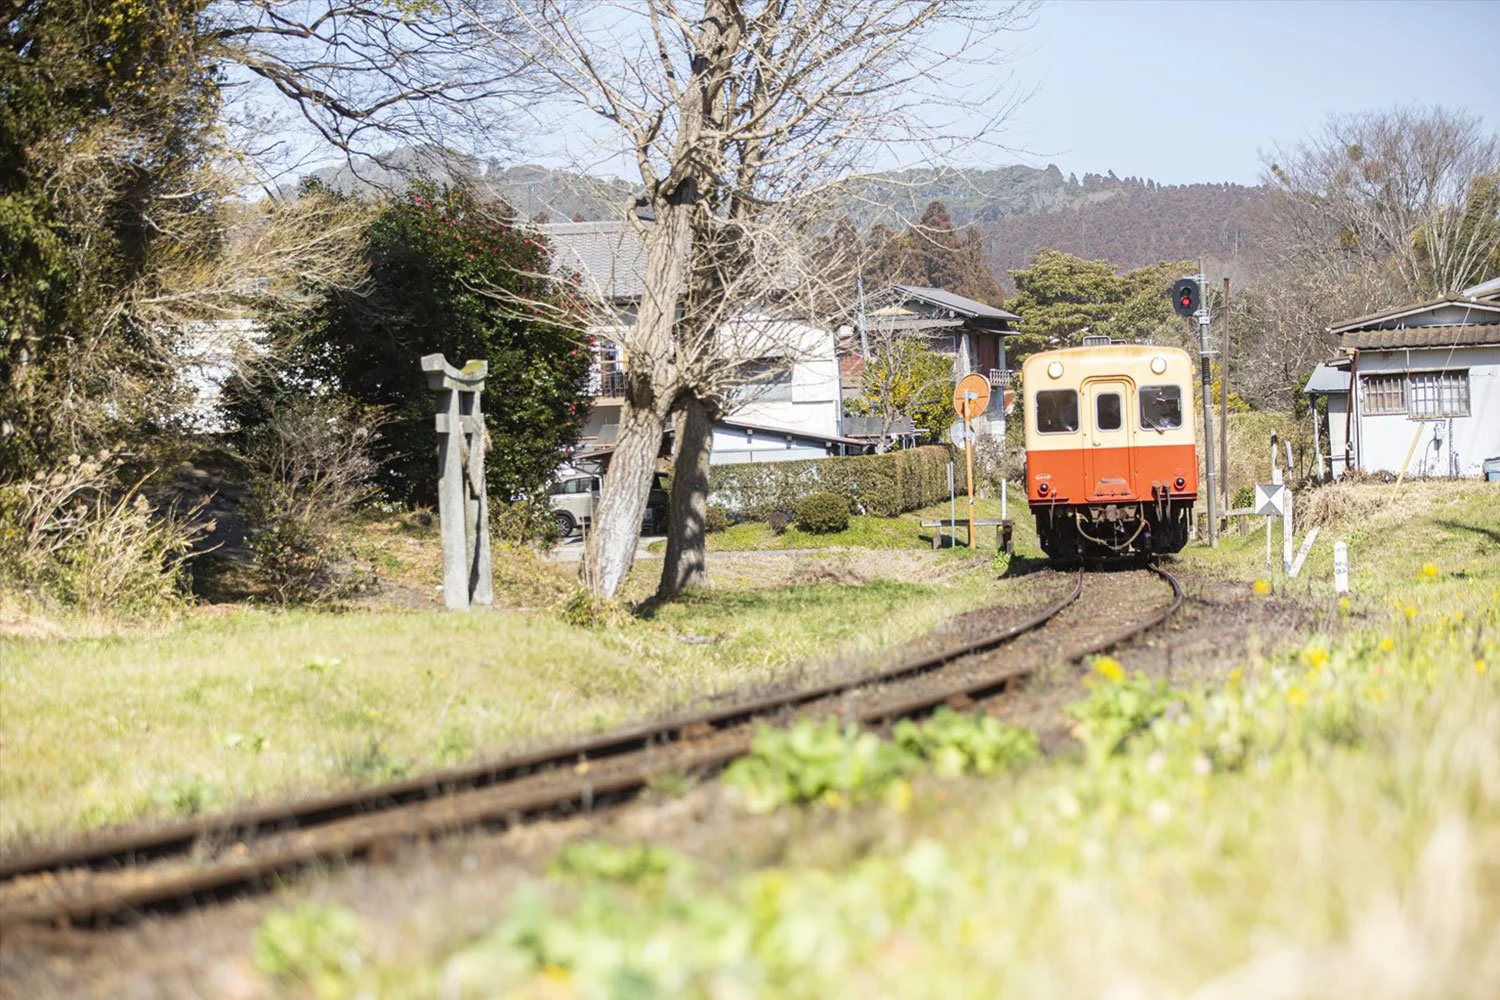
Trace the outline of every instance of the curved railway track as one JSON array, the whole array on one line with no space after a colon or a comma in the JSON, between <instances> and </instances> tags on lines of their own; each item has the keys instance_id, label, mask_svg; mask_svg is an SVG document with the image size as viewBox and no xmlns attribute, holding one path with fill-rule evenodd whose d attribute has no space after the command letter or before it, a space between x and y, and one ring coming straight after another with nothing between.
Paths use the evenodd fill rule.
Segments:
<instances>
[{"instance_id":1,"label":"curved railway track","mask_svg":"<svg viewBox=\"0 0 1500 1000\"><path fill-rule=\"evenodd\" d=\"M632 795L662 774L715 770L747 752L757 726L791 714L835 714L870 726L995 696L1045 665L1039 659L1008 663L994 652L1055 620L1080 599L1086 578L1080 569L1070 590L1034 614L971 640L861 676L755 698L716 709L623 728L529 752L369 788L259 807L198 820L110 835L0 860L0 927L37 922L97 922L147 911L178 909L267 884L308 865L359 857L386 844L486 825L509 824L571 808L587 809ZM1052 659L1074 660L1109 648L1167 621L1183 600L1180 584L1168 571L1151 567L1171 587L1171 600L1117 627L1084 616L1085 640L1058 649Z\"/></svg>"}]
</instances>

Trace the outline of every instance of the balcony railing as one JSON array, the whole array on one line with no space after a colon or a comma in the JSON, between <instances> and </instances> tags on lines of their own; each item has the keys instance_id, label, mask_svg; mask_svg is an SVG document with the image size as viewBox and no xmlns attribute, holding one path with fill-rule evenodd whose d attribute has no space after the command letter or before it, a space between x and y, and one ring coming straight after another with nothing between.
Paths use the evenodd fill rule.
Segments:
<instances>
[{"instance_id":1,"label":"balcony railing","mask_svg":"<svg viewBox=\"0 0 1500 1000\"><path fill-rule=\"evenodd\" d=\"M595 397L622 397L625 392L625 372L620 370L613 370L593 373L590 379L590 394Z\"/></svg>"},{"instance_id":2,"label":"balcony railing","mask_svg":"<svg viewBox=\"0 0 1500 1000\"><path fill-rule=\"evenodd\" d=\"M1004 388L1008 384L1010 372L1006 370L990 369L987 373L987 379L992 389Z\"/></svg>"}]
</instances>

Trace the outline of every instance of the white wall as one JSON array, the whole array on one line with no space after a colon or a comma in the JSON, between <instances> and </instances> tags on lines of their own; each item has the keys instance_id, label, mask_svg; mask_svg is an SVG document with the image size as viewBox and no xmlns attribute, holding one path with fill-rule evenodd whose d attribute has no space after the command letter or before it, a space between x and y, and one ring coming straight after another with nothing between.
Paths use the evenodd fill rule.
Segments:
<instances>
[{"instance_id":1,"label":"white wall","mask_svg":"<svg viewBox=\"0 0 1500 1000\"><path fill-rule=\"evenodd\" d=\"M794 437L788 442L788 435L758 430L751 431L725 425L719 425L714 428L711 464L731 464L753 462L776 462L828 458L827 446Z\"/></svg>"},{"instance_id":2,"label":"white wall","mask_svg":"<svg viewBox=\"0 0 1500 1000\"><path fill-rule=\"evenodd\" d=\"M1470 416L1415 420L1404 414L1360 415L1357 442L1360 468L1367 472L1399 472L1415 437L1416 445L1405 471L1410 476L1447 476L1454 467L1460 476L1481 476L1484 459L1500 456L1500 346L1462 348L1420 349L1392 351L1361 351L1358 361L1358 375L1442 369L1468 368L1470 381ZM1335 455L1342 456L1343 415L1330 430L1337 436Z\"/></svg>"},{"instance_id":3,"label":"white wall","mask_svg":"<svg viewBox=\"0 0 1500 1000\"><path fill-rule=\"evenodd\" d=\"M792 383L789 398L766 398L771 394L751 392L726 415L736 420L825 437L839 437L841 428L839 370L835 350L835 339L833 331L803 324L775 324L775 351L771 356L786 356L792 365Z\"/></svg>"}]
</instances>

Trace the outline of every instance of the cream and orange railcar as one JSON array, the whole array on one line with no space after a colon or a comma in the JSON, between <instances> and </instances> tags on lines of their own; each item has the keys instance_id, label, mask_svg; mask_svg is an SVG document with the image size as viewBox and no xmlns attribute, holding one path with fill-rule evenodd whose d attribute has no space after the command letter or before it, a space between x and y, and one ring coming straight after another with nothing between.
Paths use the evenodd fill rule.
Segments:
<instances>
[{"instance_id":1,"label":"cream and orange railcar","mask_svg":"<svg viewBox=\"0 0 1500 1000\"><path fill-rule=\"evenodd\" d=\"M1032 354L1022 368L1027 492L1042 548L1053 560L1067 562L1113 556L1139 556L1178 551L1185 545L1198 485L1195 432L1191 416L1193 364L1182 350L1147 345L1105 344Z\"/></svg>"}]
</instances>

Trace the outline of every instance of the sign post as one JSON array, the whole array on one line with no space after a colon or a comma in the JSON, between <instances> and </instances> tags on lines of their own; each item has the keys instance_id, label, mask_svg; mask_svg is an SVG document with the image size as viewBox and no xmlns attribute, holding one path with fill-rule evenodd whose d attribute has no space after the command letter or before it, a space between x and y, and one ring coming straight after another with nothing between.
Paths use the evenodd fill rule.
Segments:
<instances>
[{"instance_id":1,"label":"sign post","mask_svg":"<svg viewBox=\"0 0 1500 1000\"><path fill-rule=\"evenodd\" d=\"M970 548L976 548L976 535L973 476L973 438L970 427L971 420L985 411L990 399L990 386L987 378L977 373L971 373L960 379L955 389L954 398L955 409L962 420L965 451L968 498L968 540Z\"/></svg>"},{"instance_id":2,"label":"sign post","mask_svg":"<svg viewBox=\"0 0 1500 1000\"><path fill-rule=\"evenodd\" d=\"M1335 589L1338 594L1347 594L1349 590L1349 572L1348 551L1346 541L1339 540L1334 542L1333 553L1334 577Z\"/></svg>"},{"instance_id":3,"label":"sign post","mask_svg":"<svg viewBox=\"0 0 1500 1000\"><path fill-rule=\"evenodd\" d=\"M1282 516L1284 525L1290 523L1286 520L1287 500L1287 490L1279 481L1268 484L1256 484L1255 489L1255 513L1266 517L1266 563L1268 570L1271 565L1271 526L1273 517ZM1284 537L1285 562L1284 569L1290 569L1290 534L1286 533Z\"/></svg>"}]
</instances>

